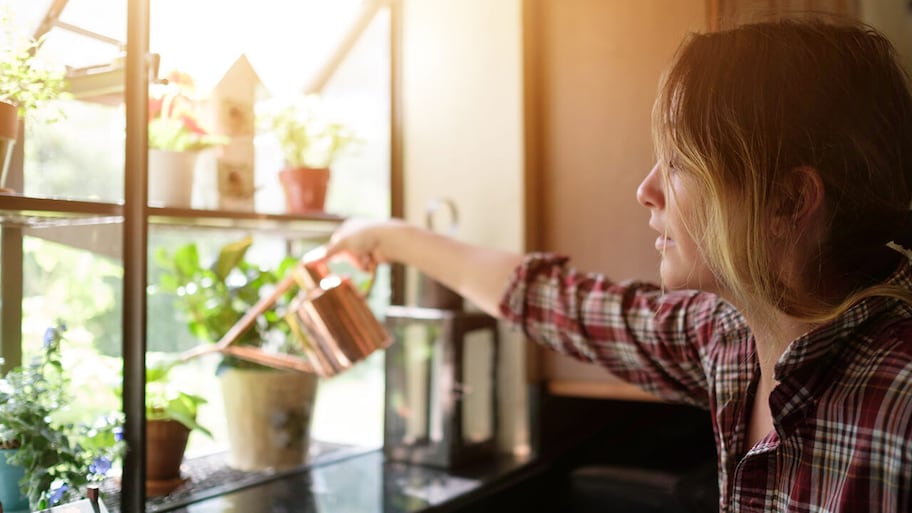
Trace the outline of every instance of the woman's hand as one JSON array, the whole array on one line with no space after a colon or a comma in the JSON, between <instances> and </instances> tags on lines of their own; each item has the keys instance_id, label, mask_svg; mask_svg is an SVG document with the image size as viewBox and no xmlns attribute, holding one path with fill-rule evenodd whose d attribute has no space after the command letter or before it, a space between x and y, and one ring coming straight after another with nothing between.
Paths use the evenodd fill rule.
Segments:
<instances>
[{"instance_id":1,"label":"woman's hand","mask_svg":"<svg viewBox=\"0 0 912 513\"><path fill-rule=\"evenodd\" d=\"M347 259L361 270L369 270L376 265L382 263L395 263L401 260L390 252L397 246L392 242L398 238L401 245L403 239L407 242L407 237L396 232L408 231L411 227L406 222L397 219L383 220L373 220L353 219L345 222L335 231L326 247L325 259L330 259L338 255Z\"/></svg>"},{"instance_id":2,"label":"woman's hand","mask_svg":"<svg viewBox=\"0 0 912 513\"><path fill-rule=\"evenodd\" d=\"M474 245L395 219L381 221L371 220L351 220L344 222L331 237L322 260L343 257L362 270L371 270L375 265L383 263L399 263L412 267L449 287L492 315L498 315L499 301L512 271L522 262L522 255Z\"/></svg>"}]
</instances>

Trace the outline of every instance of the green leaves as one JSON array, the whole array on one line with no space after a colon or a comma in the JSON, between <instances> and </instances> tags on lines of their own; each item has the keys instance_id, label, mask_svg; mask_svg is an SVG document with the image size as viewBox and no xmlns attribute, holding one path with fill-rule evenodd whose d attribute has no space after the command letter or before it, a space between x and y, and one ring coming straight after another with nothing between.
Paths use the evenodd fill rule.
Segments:
<instances>
[{"instance_id":1,"label":"green leaves","mask_svg":"<svg viewBox=\"0 0 912 513\"><path fill-rule=\"evenodd\" d=\"M208 266L201 261L197 244L189 243L170 252L162 247L155 255L155 261L163 270L159 278L159 291L176 295L178 305L185 317L188 330L201 342L216 342L280 280L299 260L287 256L273 269L260 266L246 259L254 240L249 236L221 246L215 260ZM281 350L289 341L290 328L284 320L284 309L294 295L293 290L285 294L276 307L259 316L254 326L242 335L237 344L264 347L268 344L270 349ZM247 367L259 367L258 365L231 357L226 357L220 366Z\"/></svg>"},{"instance_id":2,"label":"green leaves","mask_svg":"<svg viewBox=\"0 0 912 513\"><path fill-rule=\"evenodd\" d=\"M311 94L266 106L259 119L263 127L275 135L281 147L287 164L292 167L326 168L331 166L341 153L358 141L356 134L343 124L331 119L324 110L319 96Z\"/></svg>"},{"instance_id":3,"label":"green leaves","mask_svg":"<svg viewBox=\"0 0 912 513\"><path fill-rule=\"evenodd\" d=\"M56 421L55 414L69 404L71 398L68 392L69 381L61 363L61 344L65 327L60 324L48 329L45 335L43 351L24 364L11 370L0 381L0 444L19 448L7 458L10 463L22 466L26 472L21 485L30 502L32 509L42 509L52 504L51 497L64 498L66 489L77 492L85 484L104 477L93 470L102 467L92 464L100 458L111 459L119 454L120 447L113 439L113 430L119 426L119 420L112 417L94 427Z\"/></svg>"},{"instance_id":4,"label":"green leaves","mask_svg":"<svg viewBox=\"0 0 912 513\"><path fill-rule=\"evenodd\" d=\"M227 244L221 248L217 259L213 267L214 272L220 281L224 282L227 278L232 269L239 267L243 261L247 251L252 244L253 240L249 236L241 240Z\"/></svg>"},{"instance_id":5,"label":"green leaves","mask_svg":"<svg viewBox=\"0 0 912 513\"><path fill-rule=\"evenodd\" d=\"M146 419L151 420L174 420L193 430L197 430L212 438L212 433L196 421L199 407L207 402L206 398L183 391L170 377L171 371L182 362L177 359L163 359L157 362L147 364L146 371Z\"/></svg>"},{"instance_id":6,"label":"green leaves","mask_svg":"<svg viewBox=\"0 0 912 513\"><path fill-rule=\"evenodd\" d=\"M8 9L0 9L0 100L5 100L18 107L20 117L43 106L47 101L60 97L63 93L65 86L65 69L61 67L50 67L35 56L44 40L28 39L18 33L11 14Z\"/></svg>"},{"instance_id":7,"label":"green leaves","mask_svg":"<svg viewBox=\"0 0 912 513\"><path fill-rule=\"evenodd\" d=\"M230 140L224 136L209 134L202 134L188 130L183 120L178 118L157 118L149 121L148 129L149 141L149 147L172 151L200 151L208 148L227 144Z\"/></svg>"}]
</instances>

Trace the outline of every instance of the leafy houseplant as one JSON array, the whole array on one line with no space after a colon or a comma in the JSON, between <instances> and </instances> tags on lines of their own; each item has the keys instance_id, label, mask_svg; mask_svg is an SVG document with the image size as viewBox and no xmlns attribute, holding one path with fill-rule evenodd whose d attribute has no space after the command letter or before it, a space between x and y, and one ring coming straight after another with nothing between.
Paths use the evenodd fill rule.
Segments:
<instances>
[{"instance_id":1,"label":"leafy houseplant","mask_svg":"<svg viewBox=\"0 0 912 513\"><path fill-rule=\"evenodd\" d=\"M0 9L0 100L16 105L20 117L36 110L48 102L61 96L66 86L65 69L48 65L35 56L43 43L43 39L33 39L22 36L17 32L12 14L6 9Z\"/></svg>"},{"instance_id":2,"label":"leafy houseplant","mask_svg":"<svg viewBox=\"0 0 912 513\"><path fill-rule=\"evenodd\" d=\"M343 124L330 118L323 110L319 96L313 94L265 105L259 115L261 126L273 134L280 144L286 167L280 171L279 177L284 189L287 207L290 212L323 211L330 174L330 168L337 158L358 141L355 133Z\"/></svg>"},{"instance_id":3,"label":"leafy houseplant","mask_svg":"<svg viewBox=\"0 0 912 513\"><path fill-rule=\"evenodd\" d=\"M156 88L150 93L149 106L149 122L148 131L150 148L178 152L194 152L226 144L230 141L226 136L212 134L200 124L196 112L196 105L193 97L195 86L191 76L178 72L170 72L166 78L167 83Z\"/></svg>"},{"instance_id":4,"label":"leafy houseplant","mask_svg":"<svg viewBox=\"0 0 912 513\"><path fill-rule=\"evenodd\" d=\"M263 127L274 134L280 144L287 166L294 167L324 168L331 166L338 156L357 140L355 133L341 123L333 120L323 111L319 95L310 94L305 96L278 102L266 106L259 116Z\"/></svg>"},{"instance_id":5,"label":"leafy houseplant","mask_svg":"<svg viewBox=\"0 0 912 513\"><path fill-rule=\"evenodd\" d=\"M243 471L294 467L306 461L309 439L310 418L318 380L315 375L289 371L279 371L231 356L223 356L217 369L223 397L229 446L228 465ZM172 253L162 250L156 253L155 260L167 272L158 279L160 290L177 295L178 307L186 316L188 329L204 344L216 342L297 264L297 259L288 256L272 269L263 268L247 260L246 254L253 241L250 237L224 245L212 265L203 265L196 243L184 245ZM234 344L260 348L265 352L303 354L283 316L294 295L293 288L279 298L275 306L257 317L256 322Z\"/></svg>"},{"instance_id":6,"label":"leafy houseplant","mask_svg":"<svg viewBox=\"0 0 912 513\"><path fill-rule=\"evenodd\" d=\"M54 416L69 405L71 399L68 389L69 381L61 363L61 344L65 327L59 324L46 330L43 351L27 364L12 369L0 381L0 447L13 450L7 457L7 463L21 467L23 472L19 487L27 497L31 509L43 509L57 503L81 497L83 492L80 488L89 483L102 480L123 446L118 439L119 420L113 416L106 417L97 425L89 426L56 421Z\"/></svg>"},{"instance_id":7,"label":"leafy houseplant","mask_svg":"<svg viewBox=\"0 0 912 513\"><path fill-rule=\"evenodd\" d=\"M211 432L196 421L199 407L207 402L204 397L188 392L180 387L170 378L171 372L180 362L179 360L163 360L147 365L146 372L146 420L172 420L178 422L190 430L197 430L206 435L212 437Z\"/></svg>"},{"instance_id":8,"label":"leafy houseplant","mask_svg":"<svg viewBox=\"0 0 912 513\"><path fill-rule=\"evenodd\" d=\"M196 243L187 244L170 253L164 247L155 253L155 261L164 271L159 280L159 288L162 292L174 294L178 297L178 306L185 316L189 330L199 341L215 343L250 309L258 302L262 294L281 280L298 261L290 256L282 260L275 269L264 268L247 260L245 255L254 240L247 238L224 245L211 266L203 265ZM289 329L283 318L281 306L277 309L272 309L259 316L253 328L244 333L237 344L257 346L280 351L289 348ZM229 356L224 358L220 366L220 371L226 366L233 367L262 368L258 365ZM280 304L288 305L293 296L293 291L285 294Z\"/></svg>"},{"instance_id":9,"label":"leafy houseplant","mask_svg":"<svg viewBox=\"0 0 912 513\"><path fill-rule=\"evenodd\" d=\"M173 207L190 208L195 169L199 152L206 149L227 144L230 140L224 136L212 134L201 125L197 117L193 80L186 74L173 72L168 75L166 84L156 84L150 89L148 134L149 140L148 169L148 193L150 203Z\"/></svg>"},{"instance_id":10,"label":"leafy houseplant","mask_svg":"<svg viewBox=\"0 0 912 513\"><path fill-rule=\"evenodd\" d=\"M171 375L172 370L182 362L178 359L162 359L146 363L146 442L147 446L146 473L146 493L151 496L163 495L172 491L183 483L180 466L183 461L190 432L196 430L211 438L211 432L197 422L199 407L207 402L205 398L188 392L178 385Z\"/></svg>"}]
</instances>

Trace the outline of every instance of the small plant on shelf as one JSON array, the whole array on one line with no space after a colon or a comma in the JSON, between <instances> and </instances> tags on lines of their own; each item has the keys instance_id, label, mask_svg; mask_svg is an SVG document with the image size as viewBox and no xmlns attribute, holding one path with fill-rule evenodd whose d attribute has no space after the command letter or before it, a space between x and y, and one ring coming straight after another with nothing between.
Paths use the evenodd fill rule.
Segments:
<instances>
[{"instance_id":1,"label":"small plant on shelf","mask_svg":"<svg viewBox=\"0 0 912 513\"><path fill-rule=\"evenodd\" d=\"M284 192L287 210L292 213L323 212L331 174L331 168L338 158L359 140L351 129L328 114L319 96L311 94L290 99L267 102L259 107L258 120L262 129L274 135L281 148L285 163L278 176Z\"/></svg>"},{"instance_id":2,"label":"small plant on shelf","mask_svg":"<svg viewBox=\"0 0 912 513\"><path fill-rule=\"evenodd\" d=\"M354 131L344 124L330 117L318 95L311 94L298 97L267 102L260 107L258 118L261 127L275 136L280 145L287 167L328 168L347 150L351 148L358 140Z\"/></svg>"},{"instance_id":3,"label":"small plant on shelf","mask_svg":"<svg viewBox=\"0 0 912 513\"><path fill-rule=\"evenodd\" d=\"M150 148L178 152L195 152L227 144L230 140L227 136L213 134L201 125L197 115L197 104L194 98L195 85L193 79L185 73L174 71L167 75L165 83L155 85L150 89L149 108L149 122L148 131Z\"/></svg>"},{"instance_id":4,"label":"small plant on shelf","mask_svg":"<svg viewBox=\"0 0 912 513\"><path fill-rule=\"evenodd\" d=\"M19 116L23 116L37 110L48 102L63 96L66 87L65 70L62 66L52 66L35 56L45 40L30 38L20 33L9 8L0 8L0 101L5 101L17 107Z\"/></svg>"},{"instance_id":5,"label":"small plant on shelf","mask_svg":"<svg viewBox=\"0 0 912 513\"><path fill-rule=\"evenodd\" d=\"M207 403L206 398L189 392L170 377L174 368L181 363L178 359L161 358L147 363L146 372L146 420L172 420L180 423L190 430L196 430L210 437L212 433L197 421L199 407Z\"/></svg>"}]
</instances>

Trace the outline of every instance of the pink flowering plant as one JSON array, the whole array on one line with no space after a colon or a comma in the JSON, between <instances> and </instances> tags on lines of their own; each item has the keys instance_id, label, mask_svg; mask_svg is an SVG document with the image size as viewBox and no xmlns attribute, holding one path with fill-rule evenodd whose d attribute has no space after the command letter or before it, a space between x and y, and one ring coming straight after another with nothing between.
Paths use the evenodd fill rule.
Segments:
<instances>
[{"instance_id":1,"label":"pink flowering plant","mask_svg":"<svg viewBox=\"0 0 912 513\"><path fill-rule=\"evenodd\" d=\"M212 134L199 123L196 111L196 103L193 98L195 86L191 76L178 72L172 72L166 77L167 83L156 87L150 92L149 107L149 122L148 131L150 148L172 151L198 151L228 143L229 139L225 136Z\"/></svg>"}]
</instances>

